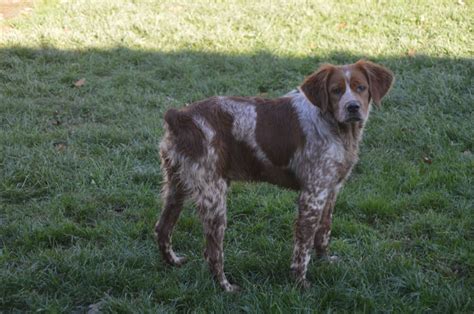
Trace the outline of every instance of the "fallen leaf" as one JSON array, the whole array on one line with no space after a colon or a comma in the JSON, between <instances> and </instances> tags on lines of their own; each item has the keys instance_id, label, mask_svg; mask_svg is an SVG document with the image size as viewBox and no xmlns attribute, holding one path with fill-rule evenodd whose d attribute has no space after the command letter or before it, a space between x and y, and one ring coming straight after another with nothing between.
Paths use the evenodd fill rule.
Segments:
<instances>
[{"instance_id":1,"label":"fallen leaf","mask_svg":"<svg viewBox=\"0 0 474 314\"><path fill-rule=\"evenodd\" d=\"M67 147L67 143L62 141L58 141L60 142L54 142L53 145L55 147L57 151L61 151L61 152L65 150Z\"/></svg>"},{"instance_id":2,"label":"fallen leaf","mask_svg":"<svg viewBox=\"0 0 474 314\"><path fill-rule=\"evenodd\" d=\"M416 54L416 50L412 48L407 51L407 55L410 57L414 57Z\"/></svg>"},{"instance_id":3,"label":"fallen leaf","mask_svg":"<svg viewBox=\"0 0 474 314\"><path fill-rule=\"evenodd\" d=\"M102 300L94 304L90 304L88 307L88 309L87 314L94 314L101 313L101 308L105 302L103 301L105 300Z\"/></svg>"},{"instance_id":4,"label":"fallen leaf","mask_svg":"<svg viewBox=\"0 0 474 314\"><path fill-rule=\"evenodd\" d=\"M424 158L423 156L423 162L427 163L428 164L432 164L432 159L430 159L430 158L425 156Z\"/></svg>"},{"instance_id":5,"label":"fallen leaf","mask_svg":"<svg viewBox=\"0 0 474 314\"><path fill-rule=\"evenodd\" d=\"M84 78L82 78L78 80L74 83L74 86L78 88L83 86L86 82L86 79Z\"/></svg>"},{"instance_id":6,"label":"fallen leaf","mask_svg":"<svg viewBox=\"0 0 474 314\"><path fill-rule=\"evenodd\" d=\"M124 206L119 205L115 205L113 208L114 211L118 213L119 213L123 212L125 208L124 207Z\"/></svg>"},{"instance_id":7,"label":"fallen leaf","mask_svg":"<svg viewBox=\"0 0 474 314\"><path fill-rule=\"evenodd\" d=\"M342 22L337 25L337 30L341 30L346 28L347 27L347 23L346 22Z\"/></svg>"}]
</instances>

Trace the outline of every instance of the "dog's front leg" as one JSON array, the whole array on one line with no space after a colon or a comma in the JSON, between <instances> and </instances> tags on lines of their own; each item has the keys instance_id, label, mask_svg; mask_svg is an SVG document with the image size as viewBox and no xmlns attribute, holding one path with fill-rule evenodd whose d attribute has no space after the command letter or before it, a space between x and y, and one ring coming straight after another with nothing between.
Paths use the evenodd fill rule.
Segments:
<instances>
[{"instance_id":1,"label":"dog's front leg","mask_svg":"<svg viewBox=\"0 0 474 314\"><path fill-rule=\"evenodd\" d=\"M328 196L327 201L324 208L321 219L316 231L314 241L314 248L318 257L327 257L331 260L336 257L327 256L327 248L330 242L332 219L332 215L334 207L336 200L336 191L331 191Z\"/></svg>"},{"instance_id":2,"label":"dog's front leg","mask_svg":"<svg viewBox=\"0 0 474 314\"><path fill-rule=\"evenodd\" d=\"M298 284L305 288L309 287L309 283L306 279L307 266L310 260L310 252L313 246L315 234L321 219L323 211L327 201L328 193L328 189L318 189L314 191L302 191L299 197L298 204L298 215L296 223L295 236L295 241L292 261L291 270Z\"/></svg>"}]
</instances>

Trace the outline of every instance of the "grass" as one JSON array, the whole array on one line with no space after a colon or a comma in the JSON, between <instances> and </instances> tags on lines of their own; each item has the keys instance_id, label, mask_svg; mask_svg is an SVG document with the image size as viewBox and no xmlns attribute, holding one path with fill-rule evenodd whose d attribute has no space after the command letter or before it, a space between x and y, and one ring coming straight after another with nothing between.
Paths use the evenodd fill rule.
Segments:
<instances>
[{"instance_id":1,"label":"grass","mask_svg":"<svg viewBox=\"0 0 474 314\"><path fill-rule=\"evenodd\" d=\"M84 312L89 309L110 312L168 312L179 311L216 312L474 312L474 228L473 179L474 172L473 83L474 72L472 32L473 3L466 1L370 1L277 3L273 2L204 2L108 1L38 1L32 13L0 23L0 311ZM226 273L245 290L237 295L224 294L212 280L202 257L203 241L201 225L188 204L174 235L175 250L190 257L190 262L178 270L164 266L151 233L160 210L159 192L161 184L157 147L162 131L162 116L166 109L213 95L260 95L275 97L292 89L321 62L350 63L362 57L384 64L396 73L397 82L381 109L373 111L361 150L360 161L337 201L331 249L343 258L335 264L312 260L308 275L314 286L301 293L290 279L289 272L296 193L263 184L233 184L229 198L229 226L225 241ZM73 83L85 77L85 85L74 88Z\"/></svg>"}]
</instances>

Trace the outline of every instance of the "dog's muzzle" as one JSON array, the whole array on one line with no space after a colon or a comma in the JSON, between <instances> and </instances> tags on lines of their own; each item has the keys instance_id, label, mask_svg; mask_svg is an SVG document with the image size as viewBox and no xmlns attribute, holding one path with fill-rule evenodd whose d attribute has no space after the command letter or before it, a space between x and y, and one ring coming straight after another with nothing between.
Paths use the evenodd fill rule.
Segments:
<instances>
[{"instance_id":1,"label":"dog's muzzle","mask_svg":"<svg viewBox=\"0 0 474 314\"><path fill-rule=\"evenodd\" d=\"M354 122L361 121L362 119L360 112L360 103L357 101L351 101L346 104L346 122Z\"/></svg>"}]
</instances>

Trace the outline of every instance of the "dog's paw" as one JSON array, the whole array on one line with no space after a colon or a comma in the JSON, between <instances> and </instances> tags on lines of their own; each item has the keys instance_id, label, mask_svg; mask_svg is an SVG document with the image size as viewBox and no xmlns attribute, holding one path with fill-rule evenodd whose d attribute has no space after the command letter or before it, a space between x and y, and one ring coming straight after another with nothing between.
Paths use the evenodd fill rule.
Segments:
<instances>
[{"instance_id":1,"label":"dog's paw","mask_svg":"<svg viewBox=\"0 0 474 314\"><path fill-rule=\"evenodd\" d=\"M339 262L342 259L339 256L335 255L327 255L320 257L321 260L327 262L331 263L331 264Z\"/></svg>"},{"instance_id":2,"label":"dog's paw","mask_svg":"<svg viewBox=\"0 0 474 314\"><path fill-rule=\"evenodd\" d=\"M182 257L175 256L171 256L170 258L165 261L167 261L169 265L177 267L179 267L185 264L187 261L188 260L187 257L182 256Z\"/></svg>"},{"instance_id":3,"label":"dog's paw","mask_svg":"<svg viewBox=\"0 0 474 314\"><path fill-rule=\"evenodd\" d=\"M297 283L296 281L298 287L302 290L306 290L311 288L311 283L306 279L299 279L301 280L297 280Z\"/></svg>"},{"instance_id":4,"label":"dog's paw","mask_svg":"<svg viewBox=\"0 0 474 314\"><path fill-rule=\"evenodd\" d=\"M331 263L335 263L341 260L341 258L339 256L335 255L328 255L326 258L327 261Z\"/></svg>"},{"instance_id":5,"label":"dog's paw","mask_svg":"<svg viewBox=\"0 0 474 314\"><path fill-rule=\"evenodd\" d=\"M231 284L228 282L221 284L221 286L225 292L232 293L236 293L241 291L241 287L235 284Z\"/></svg>"},{"instance_id":6,"label":"dog's paw","mask_svg":"<svg viewBox=\"0 0 474 314\"><path fill-rule=\"evenodd\" d=\"M188 258L183 256L179 257L176 257L174 264L174 265L178 267L184 265L188 260Z\"/></svg>"},{"instance_id":7,"label":"dog's paw","mask_svg":"<svg viewBox=\"0 0 474 314\"><path fill-rule=\"evenodd\" d=\"M311 287L311 283L300 273L295 270L296 269L291 269L290 274L294 281L295 281L297 286L303 290L309 289Z\"/></svg>"},{"instance_id":8,"label":"dog's paw","mask_svg":"<svg viewBox=\"0 0 474 314\"><path fill-rule=\"evenodd\" d=\"M317 253L316 256L318 260L325 262L334 263L338 262L341 258L339 256L335 255L330 255L325 252L323 253Z\"/></svg>"}]
</instances>

